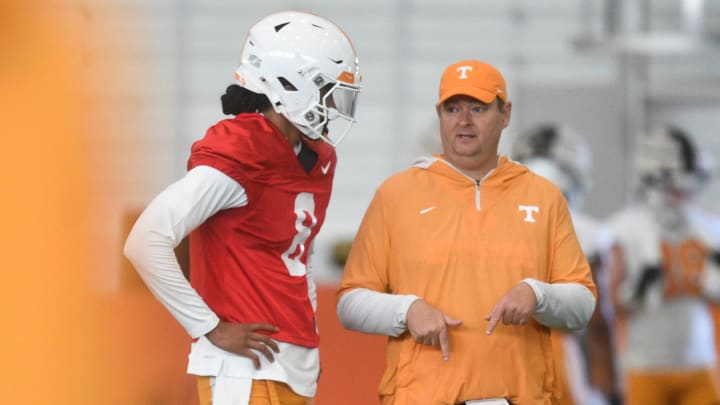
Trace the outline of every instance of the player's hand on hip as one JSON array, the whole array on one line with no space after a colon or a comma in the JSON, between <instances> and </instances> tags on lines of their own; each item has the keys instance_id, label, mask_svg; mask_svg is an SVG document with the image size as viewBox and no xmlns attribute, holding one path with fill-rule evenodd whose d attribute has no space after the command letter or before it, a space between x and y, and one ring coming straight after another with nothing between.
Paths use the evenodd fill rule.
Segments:
<instances>
[{"instance_id":1,"label":"player's hand on hip","mask_svg":"<svg viewBox=\"0 0 720 405\"><path fill-rule=\"evenodd\" d=\"M463 321L454 319L445 314L424 301L419 299L414 302L409 308L406 317L408 330L414 338L416 342L436 347L440 347L442 354L444 360L449 360L448 327L456 327L461 325Z\"/></svg>"},{"instance_id":2,"label":"player's hand on hip","mask_svg":"<svg viewBox=\"0 0 720 405\"><path fill-rule=\"evenodd\" d=\"M537 305L537 300L533 289L527 283L521 282L508 291L500 300L485 318L489 323L485 333L489 335L493 332L499 322L502 321L504 325L525 325L534 313Z\"/></svg>"},{"instance_id":3,"label":"player's hand on hip","mask_svg":"<svg viewBox=\"0 0 720 405\"><path fill-rule=\"evenodd\" d=\"M260 360L257 354L250 349L254 349L260 352L270 361L274 362L273 350L276 354L279 350L277 343L267 335L257 332L261 330L272 332L277 332L279 329L275 326L269 324L261 323L245 324L220 321L220 323L211 331L206 334L206 337L215 345L225 350L251 359L256 369L260 369Z\"/></svg>"}]
</instances>

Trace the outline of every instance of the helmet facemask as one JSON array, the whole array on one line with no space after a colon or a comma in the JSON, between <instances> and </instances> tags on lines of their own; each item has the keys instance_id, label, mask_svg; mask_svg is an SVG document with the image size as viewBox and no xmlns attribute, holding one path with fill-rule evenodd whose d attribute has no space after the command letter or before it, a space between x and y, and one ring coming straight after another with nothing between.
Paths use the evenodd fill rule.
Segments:
<instances>
[{"instance_id":1,"label":"helmet facemask","mask_svg":"<svg viewBox=\"0 0 720 405\"><path fill-rule=\"evenodd\" d=\"M356 122L355 112L357 97L360 91L359 86L335 80L322 73L318 73L311 80L318 88L318 101L305 110L291 116L285 116L293 123L309 138L314 140L322 139L335 147L341 142Z\"/></svg>"}]
</instances>

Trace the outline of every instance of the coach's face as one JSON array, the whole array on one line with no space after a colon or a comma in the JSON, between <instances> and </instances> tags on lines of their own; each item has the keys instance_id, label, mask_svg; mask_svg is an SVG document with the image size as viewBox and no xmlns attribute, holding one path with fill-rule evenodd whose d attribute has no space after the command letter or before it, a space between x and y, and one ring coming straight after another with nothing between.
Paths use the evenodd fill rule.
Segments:
<instances>
[{"instance_id":1,"label":"coach's face","mask_svg":"<svg viewBox=\"0 0 720 405\"><path fill-rule=\"evenodd\" d=\"M502 131L509 123L511 112L511 103L505 103L501 109L497 100L488 104L468 96L458 95L450 98L437 107L439 119L442 144L445 158L451 163L461 169L469 169L475 171L486 172L495 167L499 141Z\"/></svg>"}]
</instances>

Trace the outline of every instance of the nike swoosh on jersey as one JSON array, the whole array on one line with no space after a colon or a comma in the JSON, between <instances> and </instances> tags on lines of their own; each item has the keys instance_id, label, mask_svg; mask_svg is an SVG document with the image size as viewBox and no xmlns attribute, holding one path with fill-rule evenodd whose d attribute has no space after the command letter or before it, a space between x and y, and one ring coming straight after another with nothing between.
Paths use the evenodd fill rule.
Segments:
<instances>
[{"instance_id":1,"label":"nike swoosh on jersey","mask_svg":"<svg viewBox=\"0 0 720 405\"><path fill-rule=\"evenodd\" d=\"M327 174L328 171L331 165L331 162L327 162L327 164L323 166L321 166L321 170L323 174Z\"/></svg>"},{"instance_id":2,"label":"nike swoosh on jersey","mask_svg":"<svg viewBox=\"0 0 720 405\"><path fill-rule=\"evenodd\" d=\"M423 214L425 214L437 208L436 206L432 206L424 209L422 209L418 212L422 215Z\"/></svg>"}]
</instances>

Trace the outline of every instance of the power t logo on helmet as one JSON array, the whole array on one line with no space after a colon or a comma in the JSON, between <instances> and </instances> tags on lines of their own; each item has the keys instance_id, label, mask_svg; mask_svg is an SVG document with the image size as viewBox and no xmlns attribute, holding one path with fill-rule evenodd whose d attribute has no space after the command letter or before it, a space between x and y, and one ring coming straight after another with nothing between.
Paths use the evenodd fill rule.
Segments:
<instances>
[{"instance_id":1,"label":"power t logo on helmet","mask_svg":"<svg viewBox=\"0 0 720 405\"><path fill-rule=\"evenodd\" d=\"M357 96L361 89L358 62L354 47L345 33L333 23L317 15L294 11L287 11L270 15L257 23L250 29L243 48L240 64L235 73L236 83L253 92L266 95L275 110L287 118L305 135L313 140L322 139L334 146L340 143L355 122L355 109Z\"/></svg>"}]
</instances>

